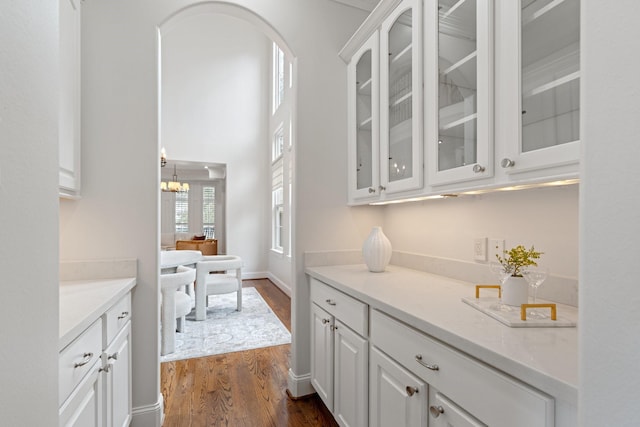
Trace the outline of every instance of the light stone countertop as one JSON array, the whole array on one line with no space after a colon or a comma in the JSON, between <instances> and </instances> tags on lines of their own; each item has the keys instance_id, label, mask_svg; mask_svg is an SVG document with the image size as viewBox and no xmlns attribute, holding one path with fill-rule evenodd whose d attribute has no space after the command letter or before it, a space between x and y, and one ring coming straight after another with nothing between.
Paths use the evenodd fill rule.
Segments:
<instances>
[{"instance_id":1,"label":"light stone countertop","mask_svg":"<svg viewBox=\"0 0 640 427\"><path fill-rule=\"evenodd\" d=\"M59 304L59 350L63 349L121 298L129 292L136 284L136 278L123 278L119 279L60 281Z\"/></svg>"},{"instance_id":2,"label":"light stone countertop","mask_svg":"<svg viewBox=\"0 0 640 427\"><path fill-rule=\"evenodd\" d=\"M371 273L364 264L315 267L306 267L306 273L370 305L371 309L378 309L429 335L534 387L556 398L577 407L578 367L578 337L577 328L512 328L505 325L461 301L461 297L475 296L475 284L391 265L382 273ZM558 304L558 314L577 321L577 308Z\"/></svg>"}]
</instances>

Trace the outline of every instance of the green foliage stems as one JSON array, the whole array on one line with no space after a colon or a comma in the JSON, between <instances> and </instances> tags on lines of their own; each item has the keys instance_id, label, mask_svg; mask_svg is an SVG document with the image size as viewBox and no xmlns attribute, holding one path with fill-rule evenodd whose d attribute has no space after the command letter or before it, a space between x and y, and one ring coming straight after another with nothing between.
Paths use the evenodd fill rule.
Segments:
<instances>
[{"instance_id":1,"label":"green foliage stems","mask_svg":"<svg viewBox=\"0 0 640 427\"><path fill-rule=\"evenodd\" d=\"M511 272L511 276L518 277L522 277L522 269L528 266L537 266L536 260L538 260L543 253L535 250L533 245L528 251L523 245L519 245L511 249L504 251L505 256L504 258L497 254L496 256L501 265L505 268L505 271Z\"/></svg>"}]
</instances>

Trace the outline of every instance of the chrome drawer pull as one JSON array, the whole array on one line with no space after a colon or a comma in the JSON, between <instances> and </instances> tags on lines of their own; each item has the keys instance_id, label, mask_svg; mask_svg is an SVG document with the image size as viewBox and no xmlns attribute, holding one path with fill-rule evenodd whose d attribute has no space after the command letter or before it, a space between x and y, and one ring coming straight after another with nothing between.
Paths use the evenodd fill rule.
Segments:
<instances>
[{"instance_id":1,"label":"chrome drawer pull","mask_svg":"<svg viewBox=\"0 0 640 427\"><path fill-rule=\"evenodd\" d=\"M129 314L129 312L127 311L123 311L121 315L116 318L119 320L126 318Z\"/></svg>"},{"instance_id":2,"label":"chrome drawer pull","mask_svg":"<svg viewBox=\"0 0 640 427\"><path fill-rule=\"evenodd\" d=\"M327 298L326 303L332 306L335 306L336 304L336 302L330 299L328 299Z\"/></svg>"},{"instance_id":3,"label":"chrome drawer pull","mask_svg":"<svg viewBox=\"0 0 640 427\"><path fill-rule=\"evenodd\" d=\"M422 361L422 355L419 354L415 356L415 360L421 365L427 368L428 369L435 371L437 371L439 370L439 366L434 364L428 364Z\"/></svg>"},{"instance_id":4,"label":"chrome drawer pull","mask_svg":"<svg viewBox=\"0 0 640 427\"><path fill-rule=\"evenodd\" d=\"M406 392L409 397L413 396L414 394L419 392L419 389L414 387L408 386L406 386Z\"/></svg>"},{"instance_id":5,"label":"chrome drawer pull","mask_svg":"<svg viewBox=\"0 0 640 427\"><path fill-rule=\"evenodd\" d=\"M83 361L78 363L76 363L74 364L74 368L82 367L83 366L90 362L93 356L93 352L83 353Z\"/></svg>"},{"instance_id":6,"label":"chrome drawer pull","mask_svg":"<svg viewBox=\"0 0 640 427\"><path fill-rule=\"evenodd\" d=\"M434 418L438 418L443 412L444 414L444 408L441 406L430 406L429 410L431 414Z\"/></svg>"}]
</instances>

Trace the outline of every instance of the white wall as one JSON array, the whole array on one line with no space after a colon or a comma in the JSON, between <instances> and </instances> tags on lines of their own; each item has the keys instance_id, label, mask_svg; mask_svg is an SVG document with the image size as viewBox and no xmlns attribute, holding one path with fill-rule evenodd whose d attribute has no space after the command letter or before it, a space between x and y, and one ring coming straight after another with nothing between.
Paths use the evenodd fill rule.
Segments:
<instances>
[{"instance_id":1,"label":"white wall","mask_svg":"<svg viewBox=\"0 0 640 427\"><path fill-rule=\"evenodd\" d=\"M0 191L0 259L2 302L0 313L0 412L3 425L43 426L56 424L58 412L58 242L58 201L57 197L58 169L58 2L35 0L27 2L11 2L0 6Z\"/></svg>"},{"instance_id":2,"label":"white wall","mask_svg":"<svg viewBox=\"0 0 640 427\"><path fill-rule=\"evenodd\" d=\"M581 110L583 116L581 132L583 136L580 235L581 243L580 266L581 285L580 300L580 363L579 424L584 427L609 426L634 426L640 424L640 414L637 410L640 371L638 364L640 353L640 289L638 285L637 268L640 257L640 174L637 163L640 156L640 85L637 80L640 73L640 28L637 23L640 12L640 2L629 0L617 1L614 6L598 0L582 0L583 29Z\"/></svg>"},{"instance_id":3,"label":"white wall","mask_svg":"<svg viewBox=\"0 0 640 427\"><path fill-rule=\"evenodd\" d=\"M473 257L474 239L482 237L505 239L505 250L523 243L527 248L534 244L536 249L544 252L539 264L549 267L551 274L576 279L578 274L578 185L573 186L485 194L478 196L463 196L453 199L445 199L386 206L384 221L384 231L391 241L394 250L417 253L475 263Z\"/></svg>"},{"instance_id":4,"label":"white wall","mask_svg":"<svg viewBox=\"0 0 640 427\"><path fill-rule=\"evenodd\" d=\"M171 159L227 164L226 239L227 252L243 258L245 275L268 271L268 248L270 225L269 141L267 131L271 42L260 30L250 23L228 15L208 13L186 17L162 29L161 141Z\"/></svg>"},{"instance_id":5,"label":"white wall","mask_svg":"<svg viewBox=\"0 0 640 427\"><path fill-rule=\"evenodd\" d=\"M134 426L157 425L159 398L158 305L159 215L159 183L158 56L158 27L173 14L195 1L145 1L112 0L108 2L84 2L83 7L83 197L80 201L64 203L61 207L61 258L66 259L86 259L134 257L138 259L138 285L133 296L133 384ZM360 245L359 227L346 206L344 148L346 144L346 67L336 54L365 16L364 12L326 0L277 0L266 2L259 0L240 0L226 3L202 3L194 9L216 9L240 15L269 31L271 36L287 43L298 59L298 80L297 172L296 207L299 217L294 259L297 267L296 285L300 287L300 303L293 307L295 345L292 350L292 372L296 375L309 374L308 319L309 315L308 288L301 264L303 251ZM228 182L235 178L238 172L228 167ZM227 211L228 216L241 215L242 211ZM181 157L172 153L167 142L169 156ZM332 165L342 163L336 171Z\"/></svg>"}]
</instances>

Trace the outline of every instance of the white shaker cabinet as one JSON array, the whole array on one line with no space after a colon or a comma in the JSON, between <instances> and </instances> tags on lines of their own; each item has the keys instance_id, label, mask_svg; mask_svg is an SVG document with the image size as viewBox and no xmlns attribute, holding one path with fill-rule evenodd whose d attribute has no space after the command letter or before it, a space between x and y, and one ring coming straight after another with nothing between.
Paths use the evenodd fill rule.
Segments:
<instances>
[{"instance_id":1,"label":"white shaker cabinet","mask_svg":"<svg viewBox=\"0 0 640 427\"><path fill-rule=\"evenodd\" d=\"M368 342L366 338L368 329L368 309L367 305L312 278L311 289L312 302L311 353L311 381L314 388L336 420L342 427L364 427L368 425Z\"/></svg>"},{"instance_id":2,"label":"white shaker cabinet","mask_svg":"<svg viewBox=\"0 0 640 427\"><path fill-rule=\"evenodd\" d=\"M80 196L81 127L81 0L59 0L59 43L60 65L59 122L58 138L59 150L59 190L60 196L74 198Z\"/></svg>"},{"instance_id":3,"label":"white shaker cabinet","mask_svg":"<svg viewBox=\"0 0 640 427\"><path fill-rule=\"evenodd\" d=\"M401 427L424 427L428 426L427 412L428 388L426 384L379 350L374 347L371 348L370 373L370 427L379 427L394 426Z\"/></svg>"},{"instance_id":4,"label":"white shaker cabinet","mask_svg":"<svg viewBox=\"0 0 640 427\"><path fill-rule=\"evenodd\" d=\"M554 167L558 171L538 172L537 176L572 173L577 176L579 156L580 100L580 0L551 1L543 0L533 2L523 0L518 1L502 1L497 22L500 35L496 40L496 47L502 54L496 66L499 77L500 93L497 115L503 144L501 157L496 160L505 173L516 179L518 174Z\"/></svg>"},{"instance_id":5,"label":"white shaker cabinet","mask_svg":"<svg viewBox=\"0 0 640 427\"><path fill-rule=\"evenodd\" d=\"M427 147L426 160L430 185L446 184L492 177L494 168L493 145L493 0L476 0L461 2L454 0L439 0L425 2L425 143Z\"/></svg>"},{"instance_id":6,"label":"white shaker cabinet","mask_svg":"<svg viewBox=\"0 0 640 427\"><path fill-rule=\"evenodd\" d=\"M97 313L97 319L60 352L59 361L59 426L96 427L125 427L130 424L132 413L131 386L131 294L127 293L115 303L105 312Z\"/></svg>"}]
</instances>

